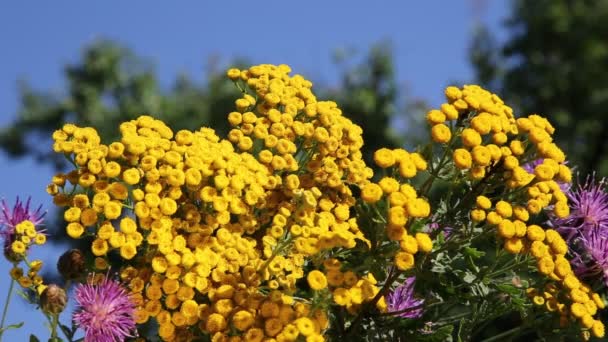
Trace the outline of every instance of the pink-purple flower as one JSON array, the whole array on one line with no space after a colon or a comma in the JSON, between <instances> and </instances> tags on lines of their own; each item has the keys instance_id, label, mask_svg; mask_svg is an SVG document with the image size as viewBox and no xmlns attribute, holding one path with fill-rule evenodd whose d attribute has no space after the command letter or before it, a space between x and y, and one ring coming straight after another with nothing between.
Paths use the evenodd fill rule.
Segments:
<instances>
[{"instance_id":1,"label":"pink-purple flower","mask_svg":"<svg viewBox=\"0 0 608 342\"><path fill-rule=\"evenodd\" d=\"M95 284L90 281L86 284L78 284L75 291L75 297L77 304L77 308L73 315L73 320L77 325L85 331L85 341L100 342L122 341L129 337L134 337L136 334L136 326L134 318L135 305L131 300L127 291L123 288L119 282L106 276L101 282Z\"/></svg>"},{"instance_id":2,"label":"pink-purple flower","mask_svg":"<svg viewBox=\"0 0 608 342\"><path fill-rule=\"evenodd\" d=\"M571 188L566 193L569 201L570 209L570 214L567 218L561 219L555 217L552 221L552 225L569 241L576 238L591 238L592 235L608 238L608 195L604 190L606 184L606 180L595 181L593 177L589 176L584 183Z\"/></svg>"},{"instance_id":3,"label":"pink-purple flower","mask_svg":"<svg viewBox=\"0 0 608 342\"><path fill-rule=\"evenodd\" d=\"M565 193L568 197L570 209L570 215L562 219L552 217L550 224L567 239L572 257L571 261L573 269L578 276L588 279L599 279L608 287L608 194L605 190L606 184L606 178L597 182L593 176L589 176L584 182L576 187L572 187Z\"/></svg>"},{"instance_id":4,"label":"pink-purple flower","mask_svg":"<svg viewBox=\"0 0 608 342\"><path fill-rule=\"evenodd\" d=\"M0 203L0 235L4 240L4 246L6 250L15 239L15 227L20 223L27 220L31 221L36 226L42 224L46 212L43 212L41 206L34 210L30 208L31 200L29 196L25 202L21 201L19 197L17 197L15 203L12 207L3 199Z\"/></svg>"},{"instance_id":5,"label":"pink-purple flower","mask_svg":"<svg viewBox=\"0 0 608 342\"><path fill-rule=\"evenodd\" d=\"M595 279L599 278L602 279L604 284L608 287L608 238L597 234L592 234L591 236L583 237L578 241L580 245L579 248L580 252L576 253L572 261L573 268L576 274L582 277Z\"/></svg>"},{"instance_id":6,"label":"pink-purple flower","mask_svg":"<svg viewBox=\"0 0 608 342\"><path fill-rule=\"evenodd\" d=\"M422 316L424 300L416 298L414 295L414 285L416 278L414 277L409 277L393 291L387 295L386 300L389 312L404 318L417 318Z\"/></svg>"}]
</instances>

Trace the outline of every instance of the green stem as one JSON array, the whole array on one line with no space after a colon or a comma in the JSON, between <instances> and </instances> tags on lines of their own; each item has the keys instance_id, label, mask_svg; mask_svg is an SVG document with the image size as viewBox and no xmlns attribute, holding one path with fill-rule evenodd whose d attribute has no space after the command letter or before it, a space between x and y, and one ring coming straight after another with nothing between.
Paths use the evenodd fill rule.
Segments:
<instances>
[{"instance_id":1,"label":"green stem","mask_svg":"<svg viewBox=\"0 0 608 342\"><path fill-rule=\"evenodd\" d=\"M12 296L12 292L14 288L15 281L11 276L11 281L9 287L3 310L2 317L0 323L0 341L2 340L2 336L4 332L4 325L7 314L10 301L10 300Z\"/></svg>"},{"instance_id":2,"label":"green stem","mask_svg":"<svg viewBox=\"0 0 608 342\"><path fill-rule=\"evenodd\" d=\"M54 314L52 315L51 330L51 340L55 341L56 339L57 341L57 334L58 318L59 314Z\"/></svg>"},{"instance_id":3,"label":"green stem","mask_svg":"<svg viewBox=\"0 0 608 342\"><path fill-rule=\"evenodd\" d=\"M504 340L504 338L511 335L518 333L527 328L526 326L518 326L516 327L511 329L503 332L492 337L482 340L482 342L505 341Z\"/></svg>"}]
</instances>

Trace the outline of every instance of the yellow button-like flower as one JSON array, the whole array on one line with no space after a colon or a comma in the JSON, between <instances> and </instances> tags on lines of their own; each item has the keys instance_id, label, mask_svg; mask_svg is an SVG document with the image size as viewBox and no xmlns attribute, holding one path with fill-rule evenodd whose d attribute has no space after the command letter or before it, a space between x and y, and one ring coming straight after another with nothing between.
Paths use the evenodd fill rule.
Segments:
<instances>
[{"instance_id":1,"label":"yellow button-like flower","mask_svg":"<svg viewBox=\"0 0 608 342\"><path fill-rule=\"evenodd\" d=\"M362 200L368 203L374 203L378 201L379 201L383 194L383 190L382 189L378 184L372 183L368 183L368 184L364 186L361 192L361 196Z\"/></svg>"},{"instance_id":2,"label":"yellow button-like flower","mask_svg":"<svg viewBox=\"0 0 608 342\"><path fill-rule=\"evenodd\" d=\"M454 150L453 156L454 162L456 167L460 169L467 169L471 167L472 163L472 159L471 154L465 149L461 148Z\"/></svg>"},{"instance_id":3,"label":"yellow button-like flower","mask_svg":"<svg viewBox=\"0 0 608 342\"><path fill-rule=\"evenodd\" d=\"M316 270L312 270L314 271L309 272L307 276L307 281L312 290L321 290L327 287L327 279L324 274L320 271Z\"/></svg>"},{"instance_id":4,"label":"yellow button-like flower","mask_svg":"<svg viewBox=\"0 0 608 342\"><path fill-rule=\"evenodd\" d=\"M440 143L441 144L445 144L449 142L451 138L452 135L450 129L447 125L446 125L442 123L434 125L431 129L431 136L434 142Z\"/></svg>"}]
</instances>

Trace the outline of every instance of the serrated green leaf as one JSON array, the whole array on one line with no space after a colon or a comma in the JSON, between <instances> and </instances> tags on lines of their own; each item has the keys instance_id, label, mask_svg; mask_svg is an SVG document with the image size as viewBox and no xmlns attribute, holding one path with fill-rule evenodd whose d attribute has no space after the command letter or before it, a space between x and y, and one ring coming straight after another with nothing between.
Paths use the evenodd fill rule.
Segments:
<instances>
[{"instance_id":1,"label":"serrated green leaf","mask_svg":"<svg viewBox=\"0 0 608 342\"><path fill-rule=\"evenodd\" d=\"M465 254L475 259L477 259L484 256L486 253L475 248L471 247L465 247L464 250Z\"/></svg>"},{"instance_id":2,"label":"serrated green leaf","mask_svg":"<svg viewBox=\"0 0 608 342\"><path fill-rule=\"evenodd\" d=\"M29 342L40 342L40 340L33 334L31 334L29 338Z\"/></svg>"}]
</instances>

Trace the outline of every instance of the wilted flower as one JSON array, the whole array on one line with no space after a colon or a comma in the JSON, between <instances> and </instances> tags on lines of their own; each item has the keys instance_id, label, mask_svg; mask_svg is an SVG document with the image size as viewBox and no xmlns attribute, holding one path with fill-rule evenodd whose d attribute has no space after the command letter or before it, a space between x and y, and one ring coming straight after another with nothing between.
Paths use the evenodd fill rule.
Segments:
<instances>
[{"instance_id":1,"label":"wilted flower","mask_svg":"<svg viewBox=\"0 0 608 342\"><path fill-rule=\"evenodd\" d=\"M77 249L72 249L65 252L59 259L57 265L58 270L61 275L67 280L76 279L85 274L86 267L85 262L85 258L84 254L81 250Z\"/></svg>"},{"instance_id":2,"label":"wilted flower","mask_svg":"<svg viewBox=\"0 0 608 342\"><path fill-rule=\"evenodd\" d=\"M399 285L395 290L388 294L386 299L389 311L401 317L408 318L417 318L422 316L422 306L425 300L414 298L414 285L416 278L414 277L407 277L403 284Z\"/></svg>"},{"instance_id":3,"label":"wilted flower","mask_svg":"<svg viewBox=\"0 0 608 342\"><path fill-rule=\"evenodd\" d=\"M77 304L77 308L73 316L73 321L81 328L85 331L85 340L97 342L116 341L121 341L128 337L134 337L136 325L135 327L134 315L135 305L131 300L128 293L121 285L118 281L111 279L106 276L99 283L95 284L91 280L86 284L79 284L76 288L75 293L75 297Z\"/></svg>"},{"instance_id":4,"label":"wilted flower","mask_svg":"<svg viewBox=\"0 0 608 342\"><path fill-rule=\"evenodd\" d=\"M65 290L57 285L53 284L48 285L40 296L40 303L42 310L46 313L53 314L57 314L61 313L64 309L67 302L67 298Z\"/></svg>"},{"instance_id":5,"label":"wilted flower","mask_svg":"<svg viewBox=\"0 0 608 342\"><path fill-rule=\"evenodd\" d=\"M568 197L570 208L570 216L563 219L553 218L552 223L556 230L560 232L569 241L576 237L585 238L590 238L594 235L601 237L608 238L608 195L604 190L606 180L595 181L593 177L588 177L584 184L579 184L578 188L573 187L566 193Z\"/></svg>"}]
</instances>

